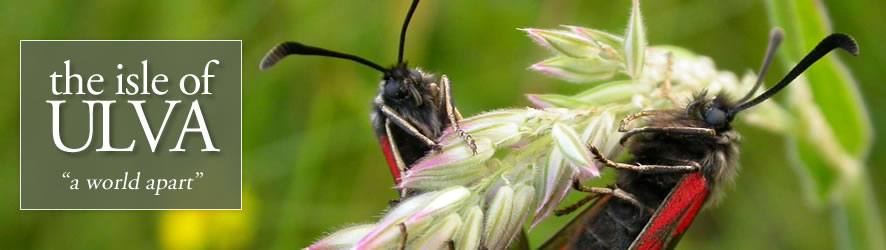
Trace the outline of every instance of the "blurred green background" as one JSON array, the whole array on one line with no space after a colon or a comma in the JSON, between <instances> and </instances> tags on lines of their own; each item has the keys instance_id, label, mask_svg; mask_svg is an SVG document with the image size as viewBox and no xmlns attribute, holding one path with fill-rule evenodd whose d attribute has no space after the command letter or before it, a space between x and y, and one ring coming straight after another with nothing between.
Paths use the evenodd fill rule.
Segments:
<instances>
[{"instance_id":1,"label":"blurred green background","mask_svg":"<svg viewBox=\"0 0 886 250\"><path fill-rule=\"evenodd\" d=\"M275 43L292 40L357 54L387 66L396 60L397 34L410 1L331 0L325 1L112 1L32 1L0 1L0 48L6 56L0 57L0 131L9 135L0 146L0 191L0 245L8 249L154 249L158 248L285 249L305 247L325 233L350 224L374 221L396 194L368 118L370 101L376 93L378 72L347 61L313 57L292 57L267 72L258 72L258 61ZM19 39L243 39L243 150L243 211L18 211L18 121L17 47ZM555 28L564 23L622 33L629 13L630 1L586 0L529 1L521 0L449 1L425 0L419 7L408 35L406 57L411 64L450 76L457 105L465 116L496 108L528 106L523 93L574 93L588 87L564 83L524 69L549 55L515 27ZM705 248L734 249L830 249L836 246L833 222L828 206L816 206L804 199L801 181L786 161L782 136L739 125L744 137L741 174L722 204L701 214L679 247L683 249ZM758 68L765 47L769 28L764 1L688 1L660 0L642 2L650 44L675 44L712 57L720 69L741 73ZM830 12L834 30L854 35L861 47L861 57L843 59L857 78L876 131L885 130L886 86L881 80L882 68L886 63L885 2L872 0L841 1L827 0L822 2ZM866 166L882 212L886 199L886 145L880 132ZM538 245L568 219L555 218L541 224L529 237ZM771 75L783 75L781 67L773 67Z\"/></svg>"}]
</instances>

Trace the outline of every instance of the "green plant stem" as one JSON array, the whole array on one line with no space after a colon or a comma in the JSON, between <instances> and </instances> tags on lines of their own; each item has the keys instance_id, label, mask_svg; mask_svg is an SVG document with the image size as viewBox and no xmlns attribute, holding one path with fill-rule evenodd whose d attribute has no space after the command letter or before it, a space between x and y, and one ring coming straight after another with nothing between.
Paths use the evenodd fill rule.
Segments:
<instances>
[{"instance_id":1,"label":"green plant stem","mask_svg":"<svg viewBox=\"0 0 886 250\"><path fill-rule=\"evenodd\" d=\"M860 173L856 179L847 182L845 195L840 199L834 202L832 212L839 246L843 249L864 249L881 250L886 249L886 241L884 231L882 225L882 218L879 213L876 201L867 173Z\"/></svg>"}]
</instances>

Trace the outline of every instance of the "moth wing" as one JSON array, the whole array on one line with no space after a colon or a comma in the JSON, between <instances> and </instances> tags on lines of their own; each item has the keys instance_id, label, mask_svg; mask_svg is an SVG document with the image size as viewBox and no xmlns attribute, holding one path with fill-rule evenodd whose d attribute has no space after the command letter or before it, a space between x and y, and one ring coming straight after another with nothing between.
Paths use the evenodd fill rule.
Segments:
<instances>
[{"instance_id":1,"label":"moth wing","mask_svg":"<svg viewBox=\"0 0 886 250\"><path fill-rule=\"evenodd\" d=\"M693 221L695 217L702 207L710 191L707 185L707 179L700 173L694 173L684 176L667 197L635 240L629 249L653 250L660 249L672 249L677 243Z\"/></svg>"},{"instance_id":2,"label":"moth wing","mask_svg":"<svg viewBox=\"0 0 886 250\"><path fill-rule=\"evenodd\" d=\"M612 196L610 195L605 195L597 199L573 219L539 248L539 249L552 250L570 249L570 241L579 237L581 233L588 230L588 221L602 211L604 206Z\"/></svg>"},{"instance_id":3,"label":"moth wing","mask_svg":"<svg viewBox=\"0 0 886 250\"><path fill-rule=\"evenodd\" d=\"M378 135L379 140L388 165L395 182L398 186L401 182L401 174L407 169L401 157L398 149L396 143L392 143L396 140L391 132L391 121L383 117L384 121L383 123L384 129L382 133Z\"/></svg>"}]
</instances>

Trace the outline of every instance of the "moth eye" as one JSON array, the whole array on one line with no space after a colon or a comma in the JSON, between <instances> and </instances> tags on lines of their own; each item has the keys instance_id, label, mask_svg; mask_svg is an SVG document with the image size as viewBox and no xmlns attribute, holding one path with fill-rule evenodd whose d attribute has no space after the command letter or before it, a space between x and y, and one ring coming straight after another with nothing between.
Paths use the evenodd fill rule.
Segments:
<instances>
[{"instance_id":1,"label":"moth eye","mask_svg":"<svg viewBox=\"0 0 886 250\"><path fill-rule=\"evenodd\" d=\"M414 70L410 70L409 74L409 78L413 79L415 82L419 82L422 78L422 75L420 71L413 69Z\"/></svg>"},{"instance_id":2,"label":"moth eye","mask_svg":"<svg viewBox=\"0 0 886 250\"><path fill-rule=\"evenodd\" d=\"M715 107L711 107L705 112L704 119L707 124L714 125L721 125L725 123L726 121L726 113L721 109Z\"/></svg>"},{"instance_id":3,"label":"moth eye","mask_svg":"<svg viewBox=\"0 0 886 250\"><path fill-rule=\"evenodd\" d=\"M402 84L397 80L396 79L392 79L387 81L384 87L384 92L385 96L396 99L404 99L406 96L406 91L400 88Z\"/></svg>"}]
</instances>

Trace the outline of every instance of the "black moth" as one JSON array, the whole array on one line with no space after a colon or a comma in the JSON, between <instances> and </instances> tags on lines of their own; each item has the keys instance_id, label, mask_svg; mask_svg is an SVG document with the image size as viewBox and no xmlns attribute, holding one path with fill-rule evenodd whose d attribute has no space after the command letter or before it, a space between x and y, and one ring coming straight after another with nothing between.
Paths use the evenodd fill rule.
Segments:
<instances>
[{"instance_id":1,"label":"black moth","mask_svg":"<svg viewBox=\"0 0 886 250\"><path fill-rule=\"evenodd\" d=\"M617 163L605 158L594 147L589 148L604 165L617 169L618 177L615 185L609 188L585 187L575 181L574 188L592 194L578 203L562 210L558 214L568 213L594 199L598 200L581 213L544 245L543 249L670 249L676 245L699 211L723 182L733 177L737 169L739 134L731 128L731 123L738 113L770 98L790 83L816 61L834 49L839 47L853 55L858 55L858 46L852 38L843 34L833 34L825 38L780 81L770 89L749 101L760 85L783 34L778 28L772 34L769 47L755 85L744 97L736 101L730 100L725 92L710 97L703 91L682 109L648 111L629 116L622 120L619 130L625 132L621 143L627 143L633 158L629 163ZM650 117L647 127L626 129L626 125L632 120L644 116Z\"/></svg>"},{"instance_id":2,"label":"black moth","mask_svg":"<svg viewBox=\"0 0 886 250\"><path fill-rule=\"evenodd\" d=\"M305 45L297 42L284 42L271 49L260 63L260 69L265 70L273 66L289 55L312 55L339 58L353 61L370 67L383 73L378 92L372 103L373 107L371 115L373 126L396 184L400 184L401 174L420 158L439 147L436 140L448 126L453 126L455 131L476 153L476 147L472 138L459 128L457 121L461 119L461 115L454 106L448 77L444 75L440 76L424 72L418 68L409 68L403 59L406 30L420 0L413 0L401 29L397 63L388 69L368 60L357 56ZM407 195L401 192L401 196Z\"/></svg>"}]
</instances>

